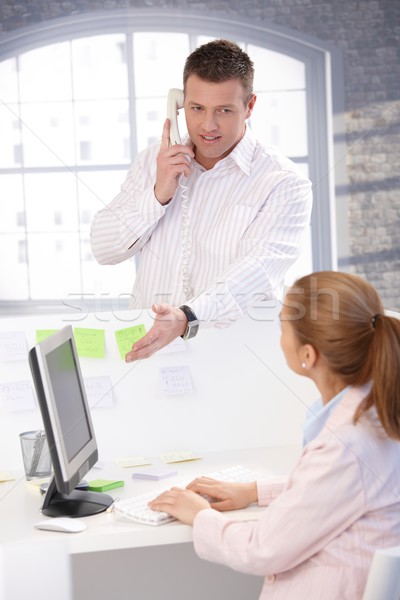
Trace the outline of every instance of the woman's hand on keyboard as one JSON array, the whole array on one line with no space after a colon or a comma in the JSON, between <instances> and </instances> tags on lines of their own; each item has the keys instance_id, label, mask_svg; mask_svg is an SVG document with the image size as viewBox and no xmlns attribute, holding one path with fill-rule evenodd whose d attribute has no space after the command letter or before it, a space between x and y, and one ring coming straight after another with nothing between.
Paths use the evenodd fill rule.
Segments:
<instances>
[{"instance_id":1,"label":"woman's hand on keyboard","mask_svg":"<svg viewBox=\"0 0 400 600\"><path fill-rule=\"evenodd\" d=\"M187 489L192 491L200 495L210 498L210 504L211 508L221 511L235 510L247 507L250 504L258 501L257 487L256 482L249 482L243 483L235 482L219 481L206 477L201 477L196 479L187 486Z\"/></svg>"},{"instance_id":2,"label":"woman's hand on keyboard","mask_svg":"<svg viewBox=\"0 0 400 600\"><path fill-rule=\"evenodd\" d=\"M195 517L197 513L206 508L210 508L209 502L201 496L187 489L173 488L170 490L166 491L149 503L149 507L153 510L165 512L171 515L187 525L192 525Z\"/></svg>"}]
</instances>

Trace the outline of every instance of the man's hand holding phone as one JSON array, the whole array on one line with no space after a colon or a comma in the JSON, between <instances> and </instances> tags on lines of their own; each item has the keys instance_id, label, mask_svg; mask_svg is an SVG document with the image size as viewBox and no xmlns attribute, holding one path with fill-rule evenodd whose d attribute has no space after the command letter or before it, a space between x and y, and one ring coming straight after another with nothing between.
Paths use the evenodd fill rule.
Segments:
<instances>
[{"instance_id":1,"label":"man's hand holding phone","mask_svg":"<svg viewBox=\"0 0 400 600\"><path fill-rule=\"evenodd\" d=\"M190 160L194 157L194 153L190 146L177 144L170 146L170 120L167 118L164 124L160 149L157 159L157 168L156 183L154 188L154 192L157 199L162 205L167 204L173 196L178 186L179 178L181 174L188 177L190 172Z\"/></svg>"}]
</instances>

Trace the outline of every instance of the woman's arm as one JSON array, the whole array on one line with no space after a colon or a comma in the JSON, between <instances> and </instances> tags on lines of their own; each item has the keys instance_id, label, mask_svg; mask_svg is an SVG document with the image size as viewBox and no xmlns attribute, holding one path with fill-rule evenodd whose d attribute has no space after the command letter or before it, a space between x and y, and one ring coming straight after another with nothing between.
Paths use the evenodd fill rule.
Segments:
<instances>
[{"instance_id":1,"label":"woman's arm","mask_svg":"<svg viewBox=\"0 0 400 600\"><path fill-rule=\"evenodd\" d=\"M361 517L365 510L365 494L357 457L348 446L337 439L326 443L309 443L288 481L287 486L268 507L258 521L238 522L212 509L198 511L193 522L193 538L196 551L201 558L226 565L236 570L257 575L282 572L296 566L317 552Z\"/></svg>"}]
</instances>

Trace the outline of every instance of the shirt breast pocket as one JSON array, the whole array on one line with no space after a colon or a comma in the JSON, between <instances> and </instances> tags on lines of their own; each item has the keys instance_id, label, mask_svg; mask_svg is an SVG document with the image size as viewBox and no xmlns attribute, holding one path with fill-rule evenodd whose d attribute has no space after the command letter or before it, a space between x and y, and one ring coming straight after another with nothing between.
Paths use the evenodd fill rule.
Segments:
<instances>
[{"instance_id":1,"label":"shirt breast pocket","mask_svg":"<svg viewBox=\"0 0 400 600\"><path fill-rule=\"evenodd\" d=\"M246 232L253 222L257 215L257 211L255 207L244 205L235 205L224 212L226 213L222 230L225 231L226 235L238 242L242 239Z\"/></svg>"},{"instance_id":2,"label":"shirt breast pocket","mask_svg":"<svg viewBox=\"0 0 400 600\"><path fill-rule=\"evenodd\" d=\"M219 264L218 269L223 269L243 253L243 245L245 234L257 215L257 209L252 206L242 205L227 206L212 218L208 222L207 226L202 222L201 232L199 227L195 229L196 233L199 237L199 243L203 252L205 252L213 262Z\"/></svg>"}]
</instances>

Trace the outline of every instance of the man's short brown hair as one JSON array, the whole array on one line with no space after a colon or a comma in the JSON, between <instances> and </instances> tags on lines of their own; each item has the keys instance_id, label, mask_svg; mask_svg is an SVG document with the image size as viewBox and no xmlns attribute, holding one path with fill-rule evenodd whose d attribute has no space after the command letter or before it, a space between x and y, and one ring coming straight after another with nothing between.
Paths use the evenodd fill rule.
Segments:
<instances>
[{"instance_id":1,"label":"man's short brown hair","mask_svg":"<svg viewBox=\"0 0 400 600\"><path fill-rule=\"evenodd\" d=\"M227 81L231 79L236 79L240 80L243 86L245 94L245 105L249 101L253 93L254 65L250 58L236 43L222 39L217 39L200 46L190 54L186 60L183 75L184 90L187 81L190 75L194 75L206 81L217 83Z\"/></svg>"}]
</instances>

